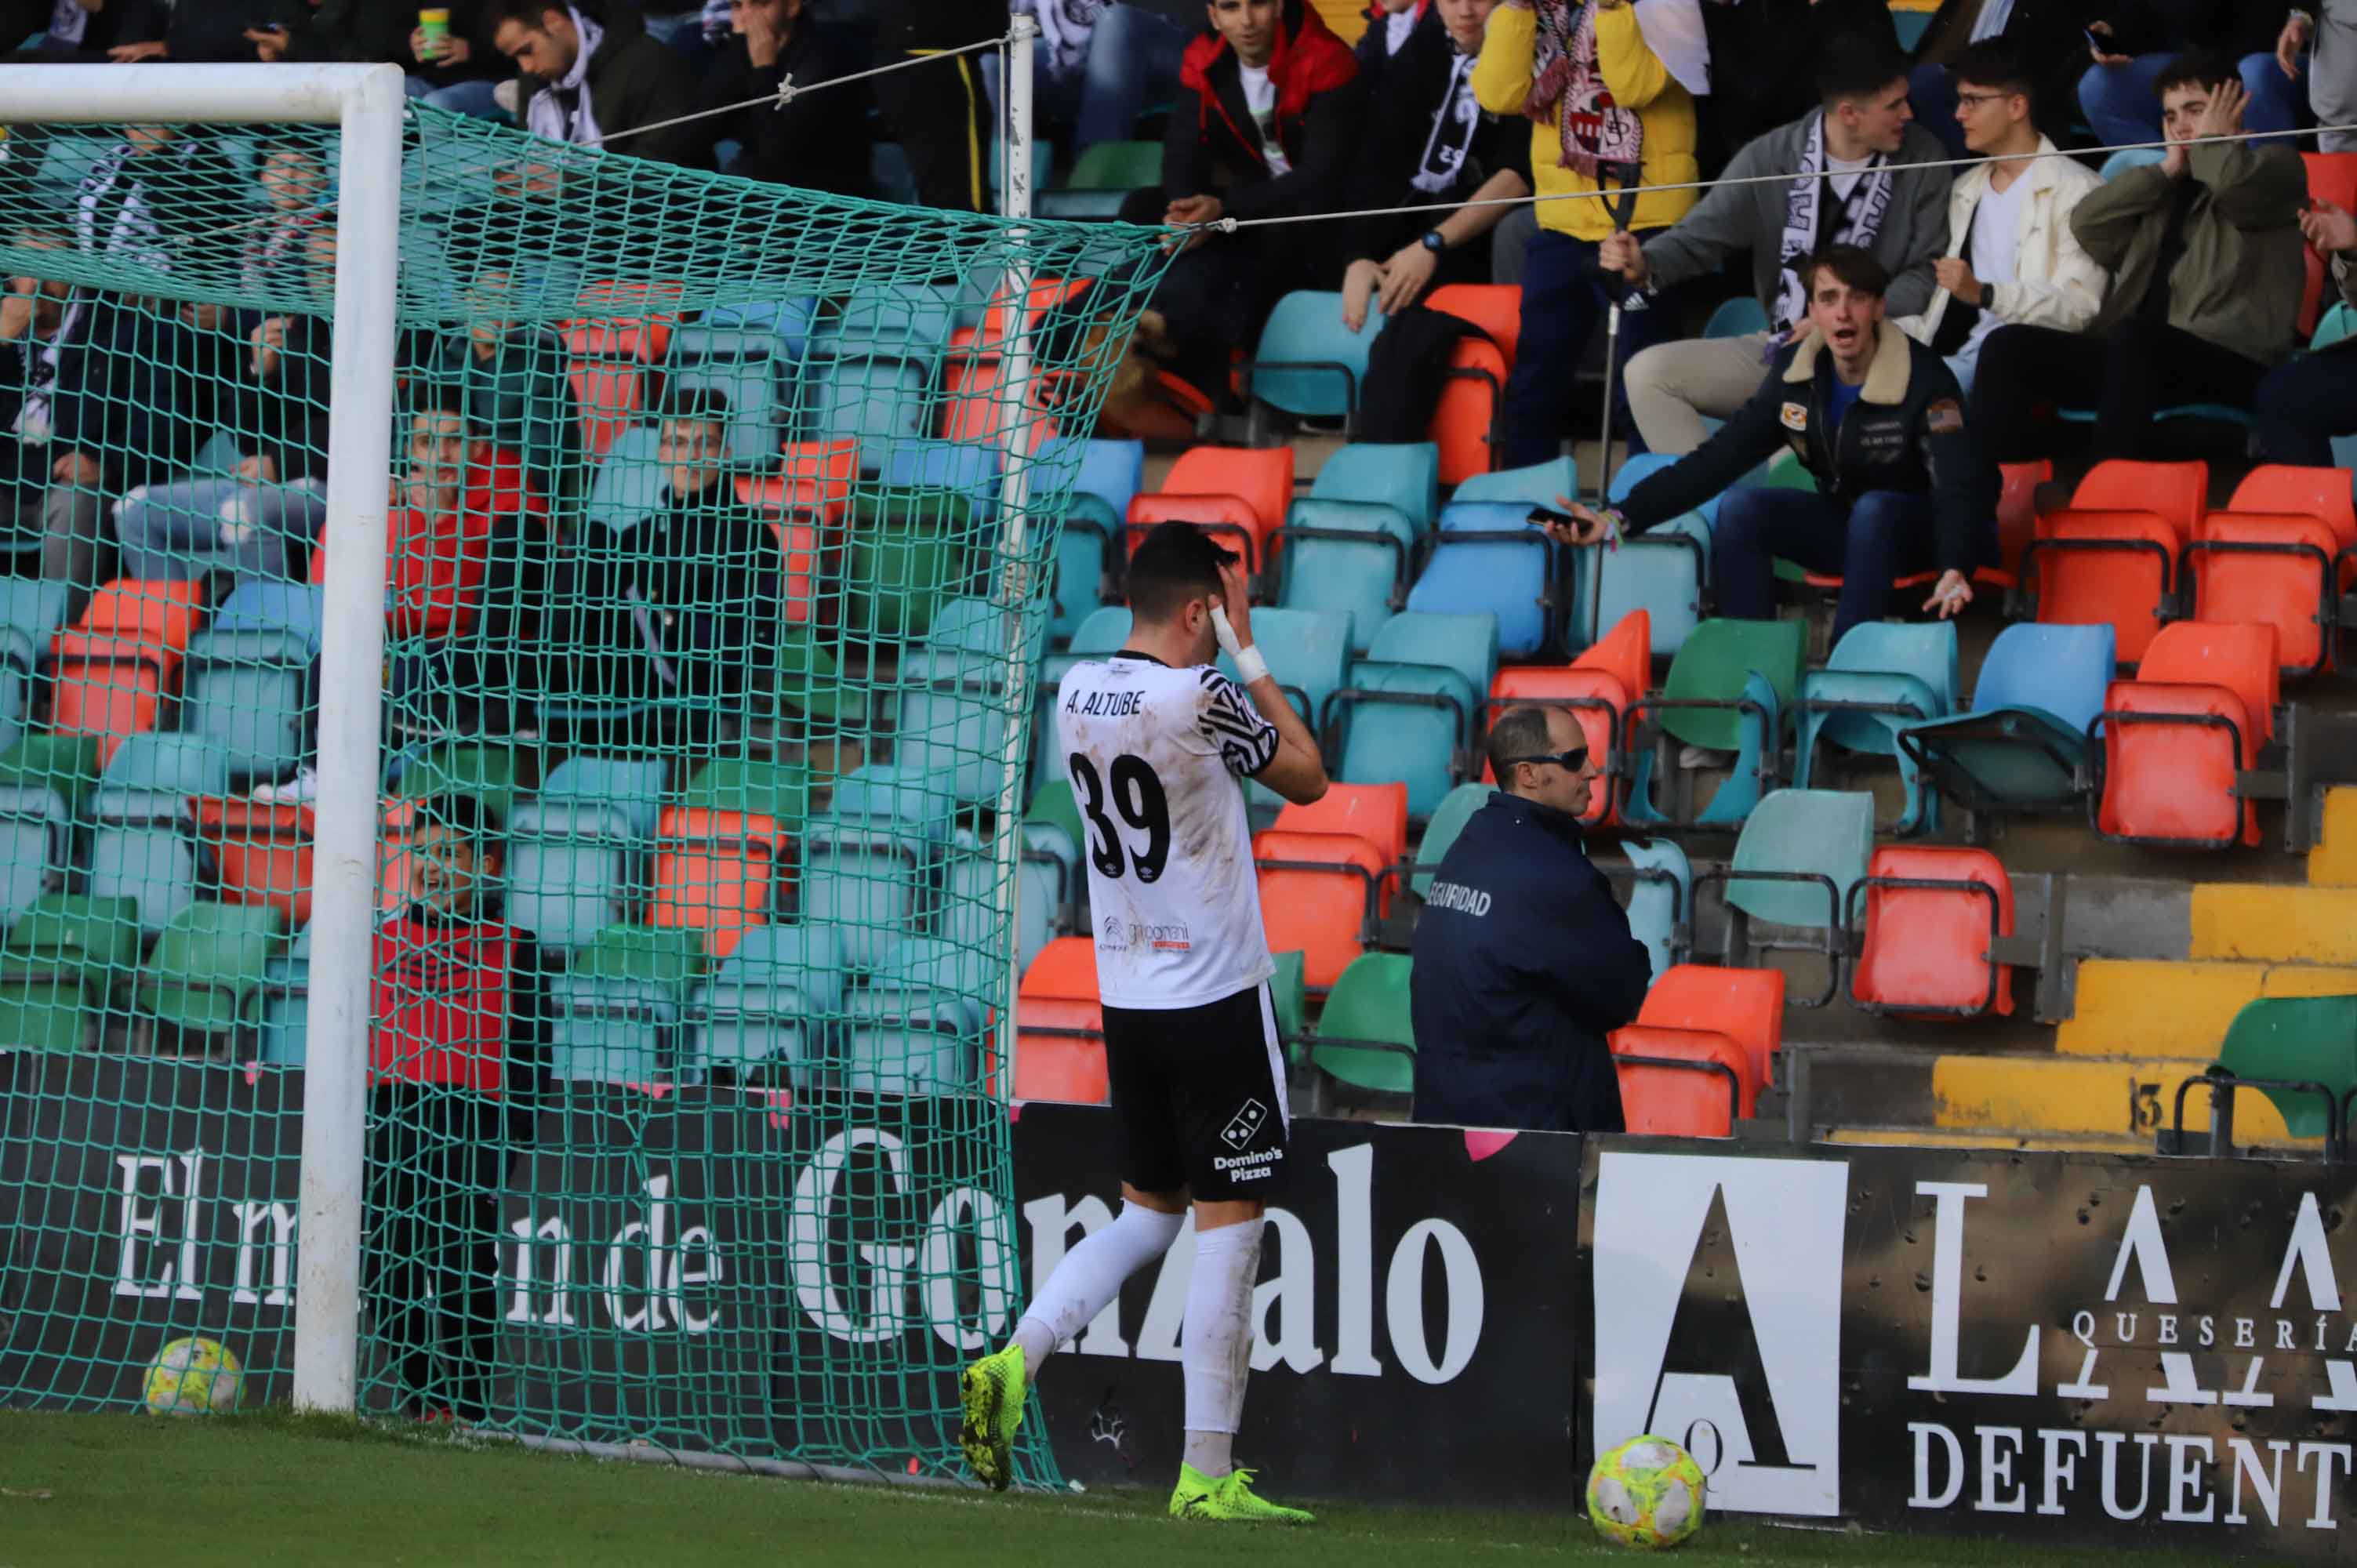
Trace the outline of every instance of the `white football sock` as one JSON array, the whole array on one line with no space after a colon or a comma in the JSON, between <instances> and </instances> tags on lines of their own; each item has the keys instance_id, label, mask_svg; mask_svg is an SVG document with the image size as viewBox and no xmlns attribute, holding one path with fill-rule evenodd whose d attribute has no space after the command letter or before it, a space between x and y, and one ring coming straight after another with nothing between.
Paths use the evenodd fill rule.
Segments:
<instances>
[{"instance_id":1,"label":"white football sock","mask_svg":"<svg viewBox=\"0 0 2357 1568\"><path fill-rule=\"evenodd\" d=\"M1081 1334L1114 1296L1130 1275L1162 1256L1179 1234L1185 1216L1161 1213L1125 1201L1119 1216L1089 1235L1063 1257L1017 1323L1012 1337L1025 1351L1027 1376L1032 1376L1058 1345Z\"/></svg>"},{"instance_id":2,"label":"white football sock","mask_svg":"<svg viewBox=\"0 0 2357 1568\"><path fill-rule=\"evenodd\" d=\"M1208 1477L1217 1479L1232 1470L1231 1448L1242 1410L1253 1342L1252 1305L1265 1221L1256 1219L1197 1232L1194 1265L1183 1323L1181 1345L1185 1395L1185 1462Z\"/></svg>"}]
</instances>

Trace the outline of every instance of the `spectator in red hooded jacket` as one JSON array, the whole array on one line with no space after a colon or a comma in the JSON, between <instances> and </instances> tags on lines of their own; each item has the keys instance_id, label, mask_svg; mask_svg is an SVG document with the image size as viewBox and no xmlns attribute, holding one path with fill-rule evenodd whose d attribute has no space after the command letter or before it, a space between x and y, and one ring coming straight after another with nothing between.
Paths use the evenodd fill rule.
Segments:
<instances>
[{"instance_id":1,"label":"spectator in red hooded jacket","mask_svg":"<svg viewBox=\"0 0 2357 1568\"><path fill-rule=\"evenodd\" d=\"M1365 116L1364 91L1353 54L1301 0L1209 0L1209 31L1188 47L1166 136L1162 189L1135 192L1122 215L1133 221L1191 225L1334 210L1340 207ZM1162 338L1180 374L1214 397L1225 396L1228 349L1250 342L1268 307L1289 289L1330 286L1339 237L1321 232L1331 225L1276 225L1226 233L1199 232L1165 275L1142 333L1149 345Z\"/></svg>"}]
</instances>

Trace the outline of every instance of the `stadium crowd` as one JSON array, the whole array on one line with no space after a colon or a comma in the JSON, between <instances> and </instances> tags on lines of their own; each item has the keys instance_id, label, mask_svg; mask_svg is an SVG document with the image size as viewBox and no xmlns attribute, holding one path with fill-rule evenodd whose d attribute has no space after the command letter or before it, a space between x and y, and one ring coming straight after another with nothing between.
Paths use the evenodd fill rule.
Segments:
<instances>
[{"instance_id":1,"label":"stadium crowd","mask_svg":"<svg viewBox=\"0 0 2357 1568\"><path fill-rule=\"evenodd\" d=\"M1419 304L1451 281L1519 284L1519 348L1503 393L1498 467L1539 463L1565 449L1594 341L1615 321L1614 423L1630 451L1698 456L1568 536L1661 521L1792 431L1825 493L1753 490L1718 514L1723 603L1760 600L1773 553L1849 570L1841 624L1880 618L1893 566L1944 570L1930 609L1969 602L1997 463L2056 460L2060 493L2086 463L2154 451L2164 403L2235 415L2236 457L2318 465L2357 424L2357 349L2301 349L2301 301L2313 254L2357 303L2357 215L2310 189L2301 127L2342 124L2357 107L2357 0L1945 0L1907 51L1882 0L1382 0L1361 16L1327 0L1020 0L1044 30L1046 134L1066 158L1159 137L1158 176L1127 191L1125 218L1203 227L1182 242L1132 349L1216 413L1243 404L1237 364L1284 294L1333 290L1347 330L1375 335L1359 430L1424 428L1453 341L1481 328ZM770 103L765 95L996 38L1008 19L996 0L732 0L642 12L628 0L466 0L418 12L350 0L17 0L20 61L390 60L425 104L670 163L839 193L988 210L996 61L981 50ZM655 502L632 550L606 552L568 525L587 454L562 338L500 313L517 281L513 245L451 255L469 305L465 324L407 339L391 521L396 703L422 729L527 733L531 704L734 693L778 579L767 523L722 476L732 413L725 392L698 386L654 409ZM0 312L0 487L18 566L88 595L118 575L317 578L324 561L328 322L70 288L21 264ZM19 260L73 251L163 273L206 224L212 176L249 180L263 220L240 224L240 262L255 291L324 298L335 252L316 143L266 136L234 167L204 132L147 125L125 131L59 200L35 192L48 145L31 126L0 141L0 216ZM307 799L308 771L261 783L260 798ZM240 450L197 470L217 427L241 433ZM1698 331L1715 306L1745 318L1737 331ZM2168 145L2104 157L2072 149L2146 140ZM1779 382L1809 381L1819 403L1786 402Z\"/></svg>"}]
</instances>

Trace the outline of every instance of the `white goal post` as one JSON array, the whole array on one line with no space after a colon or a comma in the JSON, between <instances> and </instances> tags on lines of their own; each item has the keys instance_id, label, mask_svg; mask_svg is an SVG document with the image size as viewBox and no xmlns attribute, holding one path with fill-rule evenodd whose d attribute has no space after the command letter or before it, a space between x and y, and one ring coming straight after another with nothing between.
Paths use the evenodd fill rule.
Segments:
<instances>
[{"instance_id":1,"label":"white goal post","mask_svg":"<svg viewBox=\"0 0 2357 1568\"><path fill-rule=\"evenodd\" d=\"M303 1116L293 1396L298 1409L346 1412L355 1409L365 1110L377 854L386 558L387 477L390 473L404 91L396 65L87 65L0 66L0 117L16 125L92 124L315 124L340 127L327 511L338 545L328 556L322 622L308 1038Z\"/></svg>"}]
</instances>

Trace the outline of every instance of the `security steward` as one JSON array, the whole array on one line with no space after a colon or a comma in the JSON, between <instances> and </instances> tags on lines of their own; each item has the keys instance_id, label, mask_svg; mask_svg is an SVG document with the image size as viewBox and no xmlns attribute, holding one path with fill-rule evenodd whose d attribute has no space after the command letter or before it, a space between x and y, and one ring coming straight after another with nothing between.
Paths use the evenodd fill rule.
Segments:
<instances>
[{"instance_id":1,"label":"security steward","mask_svg":"<svg viewBox=\"0 0 2357 1568\"><path fill-rule=\"evenodd\" d=\"M1650 983L1650 961L1602 875L1587 859L1578 822L1598 773L1577 718L1566 709L1532 705L1509 710L1494 720L1488 740L1489 760L1502 789L1468 821L1436 873L1414 935L1411 1004L1415 1052L1414 1120L1426 1122L1546 1131L1618 1132L1625 1129L1619 1083L1605 1036L1635 1017Z\"/></svg>"},{"instance_id":2,"label":"security steward","mask_svg":"<svg viewBox=\"0 0 2357 1568\"><path fill-rule=\"evenodd\" d=\"M1698 449L1638 485L1620 506L1596 510L1566 501L1570 521L1541 514L1557 542L1588 544L1643 532L1723 495L1713 531L1713 578L1719 614L1735 618L1773 618L1777 557L1843 577L1833 637L1889 614L1896 578L1937 570L1939 577L1922 608L1948 619L1972 602L1974 570L1999 560L1995 518L1999 478L1965 421L1963 392L1940 355L1884 320L1888 271L1868 252L1836 244L1800 264L1810 289L1808 324L1799 340L1779 349L1753 398ZM1781 446L1794 452L1816 480L1814 491L1764 487L1730 489Z\"/></svg>"}]
</instances>

